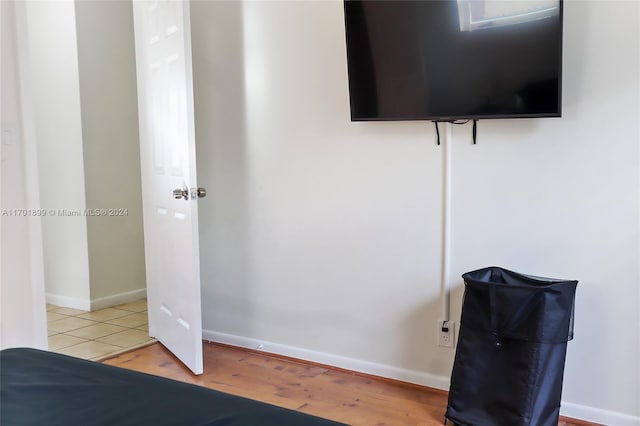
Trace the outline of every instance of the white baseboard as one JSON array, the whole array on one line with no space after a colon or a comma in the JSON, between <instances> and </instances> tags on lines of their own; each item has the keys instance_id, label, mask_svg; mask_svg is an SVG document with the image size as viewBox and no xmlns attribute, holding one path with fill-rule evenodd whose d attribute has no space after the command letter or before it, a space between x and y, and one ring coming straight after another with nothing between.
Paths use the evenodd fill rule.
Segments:
<instances>
[{"instance_id":1,"label":"white baseboard","mask_svg":"<svg viewBox=\"0 0 640 426\"><path fill-rule=\"evenodd\" d=\"M46 303L64 307L87 311L93 311L109 307L116 305L135 301L146 297L146 288L136 290L117 294L101 298L90 300L70 297L47 293L46 296Z\"/></svg>"},{"instance_id":2,"label":"white baseboard","mask_svg":"<svg viewBox=\"0 0 640 426\"><path fill-rule=\"evenodd\" d=\"M91 301L88 299L83 299L46 293L46 303L58 306L86 311L89 311L91 307Z\"/></svg>"},{"instance_id":3,"label":"white baseboard","mask_svg":"<svg viewBox=\"0 0 640 426\"><path fill-rule=\"evenodd\" d=\"M117 305L131 302L142 299L146 297L146 288L142 288L137 290L121 293L101 298L91 300L90 306L92 311L102 309L113 306Z\"/></svg>"},{"instance_id":4,"label":"white baseboard","mask_svg":"<svg viewBox=\"0 0 640 426\"><path fill-rule=\"evenodd\" d=\"M426 386L448 391L450 382L450 378L411 370L403 369L398 367L350 358L332 354L321 352L245 337L207 330L203 330L203 338L210 341L267 352L336 367L349 370Z\"/></svg>"},{"instance_id":5,"label":"white baseboard","mask_svg":"<svg viewBox=\"0 0 640 426\"><path fill-rule=\"evenodd\" d=\"M439 376L407 369L350 358L332 354L314 351L266 341L208 330L203 330L203 339L234 346L252 349L318 363L363 373L407 382L447 391L449 390L450 382L449 377ZM640 426L640 417L638 417L567 402L561 402L561 415L569 417L614 426Z\"/></svg>"},{"instance_id":6,"label":"white baseboard","mask_svg":"<svg viewBox=\"0 0 640 426\"><path fill-rule=\"evenodd\" d=\"M574 403L562 402L560 411L561 415L572 418L585 420L605 425L620 426L640 426L640 417L625 414L591 407Z\"/></svg>"}]
</instances>

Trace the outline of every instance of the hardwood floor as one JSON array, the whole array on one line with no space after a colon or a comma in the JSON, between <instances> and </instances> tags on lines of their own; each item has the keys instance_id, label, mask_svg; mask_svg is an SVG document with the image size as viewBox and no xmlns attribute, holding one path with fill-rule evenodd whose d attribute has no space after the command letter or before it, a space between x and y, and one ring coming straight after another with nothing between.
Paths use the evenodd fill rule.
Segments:
<instances>
[{"instance_id":1,"label":"hardwood floor","mask_svg":"<svg viewBox=\"0 0 640 426\"><path fill-rule=\"evenodd\" d=\"M160 344L155 344L107 359L104 363L200 385L314 415L354 425L442 425L447 401L447 392L415 385L358 374L328 367L213 343L204 343L205 374L195 377L184 367ZM594 424L561 417L560 426L581 426Z\"/></svg>"}]
</instances>

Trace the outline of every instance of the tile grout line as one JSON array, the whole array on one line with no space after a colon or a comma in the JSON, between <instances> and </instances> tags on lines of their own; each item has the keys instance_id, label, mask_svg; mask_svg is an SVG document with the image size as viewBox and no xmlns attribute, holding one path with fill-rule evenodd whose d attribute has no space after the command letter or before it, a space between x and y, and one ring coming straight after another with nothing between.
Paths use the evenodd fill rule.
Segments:
<instances>
[{"instance_id":1,"label":"tile grout line","mask_svg":"<svg viewBox=\"0 0 640 426\"><path fill-rule=\"evenodd\" d=\"M53 352L59 352L90 342L95 342L112 347L114 350L99 355L93 354L81 358L93 360L103 358L118 352L129 350L138 346L155 342L155 340L148 335L148 322L134 326L108 323L112 321L132 315L139 314L147 314L146 301L143 309L125 309L114 307L102 309L94 312L110 309L118 310L124 313L118 316L101 321L89 318L84 318L81 316L91 313L90 311L73 310L69 308L59 307L52 305L47 305L47 313L52 313L63 316L65 318L58 318L47 323L53 323L71 318L77 318L86 321L92 322L92 324L83 326L60 332L53 330L47 331L55 333L47 336L49 340L57 336L63 336L83 340L73 344L64 346L51 350ZM92 327L101 324L118 327L120 330L96 337L85 337L75 336L69 333L85 328ZM132 331L147 332L147 339L129 344L117 341L109 343L100 340L116 334ZM61 310L65 313L57 312ZM139 328L144 326L144 330Z\"/></svg>"}]
</instances>

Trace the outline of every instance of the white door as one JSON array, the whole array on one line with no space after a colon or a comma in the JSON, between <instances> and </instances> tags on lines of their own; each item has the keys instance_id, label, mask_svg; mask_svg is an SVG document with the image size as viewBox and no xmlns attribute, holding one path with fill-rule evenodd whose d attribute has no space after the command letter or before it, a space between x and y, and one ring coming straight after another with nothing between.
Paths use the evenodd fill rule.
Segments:
<instances>
[{"instance_id":1,"label":"white door","mask_svg":"<svg viewBox=\"0 0 640 426\"><path fill-rule=\"evenodd\" d=\"M149 333L156 338L197 375L203 372L197 201L197 194L191 55L189 4L184 1L133 1L140 132L143 212L146 262Z\"/></svg>"}]
</instances>

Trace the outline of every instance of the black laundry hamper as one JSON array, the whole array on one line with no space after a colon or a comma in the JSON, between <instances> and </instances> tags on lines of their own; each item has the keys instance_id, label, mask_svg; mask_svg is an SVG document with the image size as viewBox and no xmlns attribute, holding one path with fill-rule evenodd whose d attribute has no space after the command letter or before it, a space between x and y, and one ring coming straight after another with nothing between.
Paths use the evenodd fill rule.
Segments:
<instances>
[{"instance_id":1,"label":"black laundry hamper","mask_svg":"<svg viewBox=\"0 0 640 426\"><path fill-rule=\"evenodd\" d=\"M451 380L446 418L458 425L491 426L557 426L558 422L567 342L573 338L573 319L575 292L578 281L537 277L521 274L497 267L488 267L463 274L465 289L459 335Z\"/></svg>"}]
</instances>

